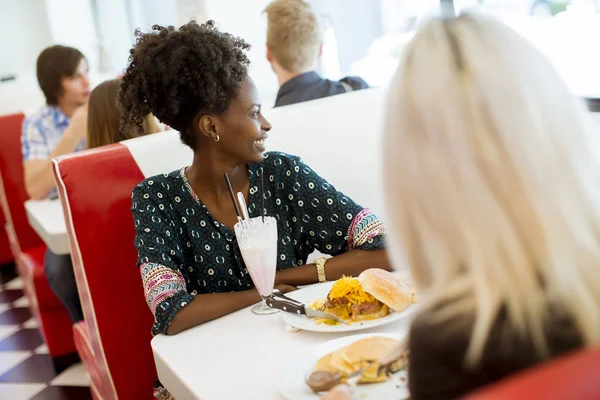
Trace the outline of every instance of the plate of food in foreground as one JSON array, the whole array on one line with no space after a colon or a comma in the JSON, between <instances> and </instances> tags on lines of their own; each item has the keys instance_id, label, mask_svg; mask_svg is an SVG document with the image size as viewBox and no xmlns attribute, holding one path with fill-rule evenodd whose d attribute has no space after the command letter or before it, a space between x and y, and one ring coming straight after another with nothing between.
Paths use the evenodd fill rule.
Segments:
<instances>
[{"instance_id":1,"label":"plate of food in foreground","mask_svg":"<svg viewBox=\"0 0 600 400\"><path fill-rule=\"evenodd\" d=\"M352 389L354 395L357 399L390 400L400 400L409 398L407 372L406 368L409 356L406 350L407 336L384 334L368 334L348 336L329 341L319 345L306 352L299 358L285 367L278 378L279 391L286 398L292 400L314 400L319 399L321 394L336 383L347 381L348 377L355 375L357 383ZM396 351L401 345L400 352ZM390 359L389 354L394 354Z\"/></svg>"},{"instance_id":2,"label":"plate of food in foreground","mask_svg":"<svg viewBox=\"0 0 600 400\"><path fill-rule=\"evenodd\" d=\"M407 317L415 311L416 294L408 279L381 269L369 269L360 274L358 278L344 277L334 282L328 282L303 288L294 292L290 292L287 296L304 304L306 308L310 308L334 315L345 321L344 325L331 320L316 318L311 318L291 312L281 313L283 319L291 327L302 330L320 332L348 332L368 329L387 324Z\"/></svg>"}]
</instances>

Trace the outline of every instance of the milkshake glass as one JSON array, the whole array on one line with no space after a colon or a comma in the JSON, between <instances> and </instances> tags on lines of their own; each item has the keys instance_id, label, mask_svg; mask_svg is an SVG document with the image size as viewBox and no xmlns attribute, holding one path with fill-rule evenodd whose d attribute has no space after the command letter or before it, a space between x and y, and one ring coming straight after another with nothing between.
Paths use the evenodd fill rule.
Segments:
<instances>
[{"instance_id":1,"label":"milkshake glass","mask_svg":"<svg viewBox=\"0 0 600 400\"><path fill-rule=\"evenodd\" d=\"M276 219L272 217L264 217L264 222L262 217L255 217L235 224L234 228L238 244L247 269L256 288L263 300L251 309L253 313L262 315L276 312L279 310L266 306L265 299L273 292L277 260L277 246L278 242L277 223Z\"/></svg>"}]
</instances>

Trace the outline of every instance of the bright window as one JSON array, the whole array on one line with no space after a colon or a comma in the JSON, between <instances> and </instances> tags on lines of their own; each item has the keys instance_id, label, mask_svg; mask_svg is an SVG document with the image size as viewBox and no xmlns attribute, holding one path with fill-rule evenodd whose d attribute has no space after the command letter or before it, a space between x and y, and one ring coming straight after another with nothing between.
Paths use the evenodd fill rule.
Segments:
<instances>
[{"instance_id":1,"label":"bright window","mask_svg":"<svg viewBox=\"0 0 600 400\"><path fill-rule=\"evenodd\" d=\"M319 68L321 73L332 80L347 75L359 75L373 86L387 85L395 70L404 46L410 39L419 23L433 13L439 13L441 0L356 0L350 8L347 2L332 0L309 0L313 7L324 19L326 30L323 55ZM600 97L600 53L599 49L600 27L600 0L454 0L456 11L472 9L493 15L515 29L547 55L576 94L587 97Z\"/></svg>"}]
</instances>

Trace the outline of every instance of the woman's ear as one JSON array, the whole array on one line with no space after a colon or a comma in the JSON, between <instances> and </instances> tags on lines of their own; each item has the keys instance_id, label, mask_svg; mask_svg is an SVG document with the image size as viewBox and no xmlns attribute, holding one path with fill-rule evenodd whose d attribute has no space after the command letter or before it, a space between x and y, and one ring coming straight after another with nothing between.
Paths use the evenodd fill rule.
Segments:
<instances>
[{"instance_id":1,"label":"woman's ear","mask_svg":"<svg viewBox=\"0 0 600 400\"><path fill-rule=\"evenodd\" d=\"M211 116L207 115L202 115L198 121L198 126L201 134L206 137L214 140L218 134L215 122Z\"/></svg>"}]
</instances>

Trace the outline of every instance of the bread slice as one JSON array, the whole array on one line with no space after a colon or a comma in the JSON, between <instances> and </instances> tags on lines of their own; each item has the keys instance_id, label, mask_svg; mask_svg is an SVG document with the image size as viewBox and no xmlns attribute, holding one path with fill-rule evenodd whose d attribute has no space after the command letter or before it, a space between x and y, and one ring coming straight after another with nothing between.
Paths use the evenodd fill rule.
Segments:
<instances>
[{"instance_id":1,"label":"bread slice","mask_svg":"<svg viewBox=\"0 0 600 400\"><path fill-rule=\"evenodd\" d=\"M328 354L322 357L317 361L315 369L317 371L321 371L337 373L339 371L335 367L331 365L331 360L333 353L328 353Z\"/></svg>"},{"instance_id":2,"label":"bread slice","mask_svg":"<svg viewBox=\"0 0 600 400\"><path fill-rule=\"evenodd\" d=\"M379 336L374 336L359 340L344 348L341 356L346 360L346 362L352 365L359 364L365 361L370 362L375 361L386 355L400 343L396 339Z\"/></svg>"},{"instance_id":3,"label":"bread slice","mask_svg":"<svg viewBox=\"0 0 600 400\"><path fill-rule=\"evenodd\" d=\"M351 364L347 362L344 356L345 351L347 350L349 346L343 348L336 351L332 353L332 356L330 360L330 366L336 369L336 371L341 373L343 377L350 374L358 369L358 367Z\"/></svg>"}]
</instances>

